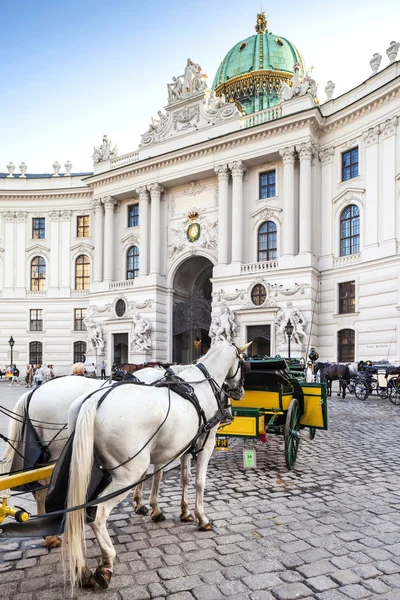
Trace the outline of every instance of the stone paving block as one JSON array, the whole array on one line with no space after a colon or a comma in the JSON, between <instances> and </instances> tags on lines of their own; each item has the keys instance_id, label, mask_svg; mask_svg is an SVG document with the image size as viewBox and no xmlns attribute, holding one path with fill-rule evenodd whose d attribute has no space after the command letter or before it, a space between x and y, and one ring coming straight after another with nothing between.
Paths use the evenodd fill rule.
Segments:
<instances>
[{"instance_id":1,"label":"stone paving block","mask_svg":"<svg viewBox=\"0 0 400 600\"><path fill-rule=\"evenodd\" d=\"M318 592L322 592L331 589L336 588L338 584L328 577L324 575L319 576L310 578L305 581L305 584L310 587L313 591Z\"/></svg>"},{"instance_id":2,"label":"stone paving block","mask_svg":"<svg viewBox=\"0 0 400 600\"><path fill-rule=\"evenodd\" d=\"M377 569L373 564L364 564L356 566L351 569L358 575L359 575L362 580L364 580L381 575L382 575L382 572Z\"/></svg>"},{"instance_id":3,"label":"stone paving block","mask_svg":"<svg viewBox=\"0 0 400 600\"><path fill-rule=\"evenodd\" d=\"M160 578L156 571L146 570L145 570L137 572L134 576L136 581L139 585L146 585L152 583L158 582Z\"/></svg>"},{"instance_id":4,"label":"stone paving block","mask_svg":"<svg viewBox=\"0 0 400 600\"><path fill-rule=\"evenodd\" d=\"M396 573L396 574L382 576L381 579L390 586L396 588L400 588L400 574ZM400 596L400 591L399 593L399 598Z\"/></svg>"},{"instance_id":5,"label":"stone paving block","mask_svg":"<svg viewBox=\"0 0 400 600\"><path fill-rule=\"evenodd\" d=\"M287 584L271 589L272 595L279 600L294 600L306 598L312 594L312 590L302 583L294 583L290 584Z\"/></svg>"},{"instance_id":6,"label":"stone paving block","mask_svg":"<svg viewBox=\"0 0 400 600\"><path fill-rule=\"evenodd\" d=\"M353 585L348 585L341 587L341 591L347 596L355 600L361 600L365 598L369 598L371 596L371 592L364 587L358 584L351 584Z\"/></svg>"},{"instance_id":7,"label":"stone paving block","mask_svg":"<svg viewBox=\"0 0 400 600\"><path fill-rule=\"evenodd\" d=\"M384 594L389 592L392 591L392 588L389 588L384 582L379 579L371 579L367 581L363 581L363 586L368 590L369 590L375 594Z\"/></svg>"},{"instance_id":8,"label":"stone paving block","mask_svg":"<svg viewBox=\"0 0 400 600\"><path fill-rule=\"evenodd\" d=\"M190 593L188 592L178 592L180 593L173 594L168 596L169 599L174 600L193 600L194 596Z\"/></svg>"},{"instance_id":9,"label":"stone paving block","mask_svg":"<svg viewBox=\"0 0 400 600\"><path fill-rule=\"evenodd\" d=\"M219 589L215 586L209 585L204 585L204 584L200 586L193 589L192 593L197 600L220 600L223 596Z\"/></svg>"},{"instance_id":10,"label":"stone paving block","mask_svg":"<svg viewBox=\"0 0 400 600\"><path fill-rule=\"evenodd\" d=\"M246 586L252 590L268 589L281 583L281 580L273 573L263 573L265 574L254 575L243 578L243 582Z\"/></svg>"},{"instance_id":11,"label":"stone paving block","mask_svg":"<svg viewBox=\"0 0 400 600\"><path fill-rule=\"evenodd\" d=\"M345 569L349 569L355 565L355 561L351 559L347 556L341 556L339 557L331 557L330 561L337 569L341 570Z\"/></svg>"},{"instance_id":12,"label":"stone paving block","mask_svg":"<svg viewBox=\"0 0 400 600\"><path fill-rule=\"evenodd\" d=\"M180 591L185 591L192 590L197 587L201 587L201 579L197 576L187 576L187 577L170 580L164 581L163 583L169 593L172 593Z\"/></svg>"},{"instance_id":13,"label":"stone paving block","mask_svg":"<svg viewBox=\"0 0 400 600\"><path fill-rule=\"evenodd\" d=\"M222 583L226 582L226 580L221 571L221 567L219 565L219 570L207 572L208 573L202 573L201 576L202 581L207 584L214 585L218 585Z\"/></svg>"},{"instance_id":14,"label":"stone paving block","mask_svg":"<svg viewBox=\"0 0 400 600\"><path fill-rule=\"evenodd\" d=\"M172 579L184 576L185 574L183 570L178 566L170 566L172 567L168 567L160 568L158 571L159 576L162 580L167 579Z\"/></svg>"},{"instance_id":15,"label":"stone paving block","mask_svg":"<svg viewBox=\"0 0 400 600\"><path fill-rule=\"evenodd\" d=\"M349 598L350 597L344 594L340 591L336 589L332 589L315 595L318 600L348 600Z\"/></svg>"},{"instance_id":16,"label":"stone paving block","mask_svg":"<svg viewBox=\"0 0 400 600\"><path fill-rule=\"evenodd\" d=\"M124 589L119 592L123 600L148 600L151 598L149 593L145 587L136 586L136 587ZM115 597L118 599L118 596Z\"/></svg>"},{"instance_id":17,"label":"stone paving block","mask_svg":"<svg viewBox=\"0 0 400 600\"><path fill-rule=\"evenodd\" d=\"M284 582L291 583L299 582L304 580L304 577L299 573L295 571L289 570L279 571L279 576Z\"/></svg>"},{"instance_id":18,"label":"stone paving block","mask_svg":"<svg viewBox=\"0 0 400 600\"><path fill-rule=\"evenodd\" d=\"M159 583L151 583L153 584L149 584L148 588L151 598L164 597L166 596L166 591L164 587Z\"/></svg>"},{"instance_id":19,"label":"stone paving block","mask_svg":"<svg viewBox=\"0 0 400 600\"><path fill-rule=\"evenodd\" d=\"M314 563L301 565L297 567L297 571L305 578L316 577L320 575L325 575L332 572L336 571L338 569L327 560L321 560Z\"/></svg>"},{"instance_id":20,"label":"stone paving block","mask_svg":"<svg viewBox=\"0 0 400 600\"><path fill-rule=\"evenodd\" d=\"M184 566L184 570L186 571L188 575L193 575L205 573L208 571L213 571L219 569L221 565L217 561L213 560L199 560L199 561L188 563Z\"/></svg>"},{"instance_id":21,"label":"stone paving block","mask_svg":"<svg viewBox=\"0 0 400 600\"><path fill-rule=\"evenodd\" d=\"M382 561L379 561L375 563L376 568L380 570L384 574L388 575L400 572L400 565L390 560L386 560Z\"/></svg>"},{"instance_id":22,"label":"stone paving block","mask_svg":"<svg viewBox=\"0 0 400 600\"><path fill-rule=\"evenodd\" d=\"M350 570L346 569L340 570L334 572L330 574L331 578L340 585L344 585L355 584L359 582L361 578L357 574Z\"/></svg>"}]
</instances>

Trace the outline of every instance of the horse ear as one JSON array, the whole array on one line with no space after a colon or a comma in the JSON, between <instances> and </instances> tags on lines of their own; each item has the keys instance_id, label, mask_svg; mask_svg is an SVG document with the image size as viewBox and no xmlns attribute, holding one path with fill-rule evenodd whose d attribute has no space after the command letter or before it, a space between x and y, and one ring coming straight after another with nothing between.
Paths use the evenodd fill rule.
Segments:
<instances>
[{"instance_id":1,"label":"horse ear","mask_svg":"<svg viewBox=\"0 0 400 600\"><path fill-rule=\"evenodd\" d=\"M250 342L242 346L238 347L238 349L240 353L244 353L250 346L252 343L252 341L250 341Z\"/></svg>"}]
</instances>

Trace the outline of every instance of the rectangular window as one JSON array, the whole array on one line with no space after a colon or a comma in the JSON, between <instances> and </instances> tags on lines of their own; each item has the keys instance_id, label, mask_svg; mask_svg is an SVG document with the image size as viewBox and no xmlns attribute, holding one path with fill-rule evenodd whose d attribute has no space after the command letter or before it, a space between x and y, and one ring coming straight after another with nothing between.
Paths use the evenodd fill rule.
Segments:
<instances>
[{"instance_id":1,"label":"rectangular window","mask_svg":"<svg viewBox=\"0 0 400 600\"><path fill-rule=\"evenodd\" d=\"M32 239L45 239L45 218L33 218L32 221Z\"/></svg>"},{"instance_id":2,"label":"rectangular window","mask_svg":"<svg viewBox=\"0 0 400 600\"><path fill-rule=\"evenodd\" d=\"M30 312L30 331L42 331L43 329L43 310L41 309L31 309Z\"/></svg>"},{"instance_id":3,"label":"rectangular window","mask_svg":"<svg viewBox=\"0 0 400 600\"><path fill-rule=\"evenodd\" d=\"M139 225L139 205L137 202L136 204L130 205L128 207L128 227L134 227Z\"/></svg>"},{"instance_id":4,"label":"rectangular window","mask_svg":"<svg viewBox=\"0 0 400 600\"><path fill-rule=\"evenodd\" d=\"M85 238L90 236L89 225L89 215L84 215L86 216L78 216L77 219L77 237L80 238Z\"/></svg>"},{"instance_id":5,"label":"rectangular window","mask_svg":"<svg viewBox=\"0 0 400 600\"><path fill-rule=\"evenodd\" d=\"M339 284L339 314L354 313L355 311L355 284L354 280L349 282Z\"/></svg>"},{"instance_id":6,"label":"rectangular window","mask_svg":"<svg viewBox=\"0 0 400 600\"><path fill-rule=\"evenodd\" d=\"M359 173L358 162L358 147L342 154L342 181L346 181L351 179L357 177Z\"/></svg>"},{"instance_id":7,"label":"rectangular window","mask_svg":"<svg viewBox=\"0 0 400 600\"><path fill-rule=\"evenodd\" d=\"M75 309L74 310L74 330L77 331L85 331L87 330L86 326L84 322L84 318L86 317L86 308L77 308Z\"/></svg>"},{"instance_id":8,"label":"rectangular window","mask_svg":"<svg viewBox=\"0 0 400 600\"><path fill-rule=\"evenodd\" d=\"M259 198L263 199L276 196L276 171L272 170L264 173L259 173L259 183L260 193Z\"/></svg>"}]
</instances>

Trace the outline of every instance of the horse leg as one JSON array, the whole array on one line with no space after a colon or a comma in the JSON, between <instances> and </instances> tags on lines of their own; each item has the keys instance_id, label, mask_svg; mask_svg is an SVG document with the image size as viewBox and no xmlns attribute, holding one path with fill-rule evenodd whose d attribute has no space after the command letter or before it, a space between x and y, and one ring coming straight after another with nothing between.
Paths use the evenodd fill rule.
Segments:
<instances>
[{"instance_id":1,"label":"horse leg","mask_svg":"<svg viewBox=\"0 0 400 600\"><path fill-rule=\"evenodd\" d=\"M150 505L152 509L151 517L154 522L160 522L165 520L165 516L159 506L158 501L161 479L162 481L163 469L163 465L155 464L154 467L154 474L152 478L152 483L150 495Z\"/></svg>"},{"instance_id":2,"label":"horse leg","mask_svg":"<svg viewBox=\"0 0 400 600\"><path fill-rule=\"evenodd\" d=\"M208 531L212 530L212 525L205 515L203 502L204 500L204 492L207 469L209 461L214 449L215 443L215 431L214 435L210 434L209 438L197 458L196 477L196 490L195 513L198 520L198 529L202 531Z\"/></svg>"},{"instance_id":3,"label":"horse leg","mask_svg":"<svg viewBox=\"0 0 400 600\"><path fill-rule=\"evenodd\" d=\"M133 499L134 501L134 512L137 514L143 515L147 515L148 514L148 510L146 506L144 505L143 500L143 486L144 482L142 482L137 485L134 491ZM146 472L142 477L142 478L146 476Z\"/></svg>"},{"instance_id":4,"label":"horse leg","mask_svg":"<svg viewBox=\"0 0 400 600\"><path fill-rule=\"evenodd\" d=\"M36 501L37 509L37 514L42 515L46 513L45 506L45 500L47 492L47 489L38 490L32 493ZM59 547L61 544L61 538L57 536L44 536L45 543L45 547L50 550ZM50 481L50 477L46 479L40 480L37 483L41 485L48 485Z\"/></svg>"},{"instance_id":5,"label":"horse leg","mask_svg":"<svg viewBox=\"0 0 400 600\"><path fill-rule=\"evenodd\" d=\"M180 521L185 522L193 522L195 517L189 512L188 498L188 487L190 482L191 472L191 467L190 462L191 458L189 454L184 454L181 458L181 483L182 487L181 508Z\"/></svg>"}]
</instances>

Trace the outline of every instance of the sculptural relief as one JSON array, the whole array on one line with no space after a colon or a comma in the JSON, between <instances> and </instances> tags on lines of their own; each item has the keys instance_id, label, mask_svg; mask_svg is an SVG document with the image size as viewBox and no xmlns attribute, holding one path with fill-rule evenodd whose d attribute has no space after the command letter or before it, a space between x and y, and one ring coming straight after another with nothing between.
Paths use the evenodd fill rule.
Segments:
<instances>
[{"instance_id":1,"label":"sculptural relief","mask_svg":"<svg viewBox=\"0 0 400 600\"><path fill-rule=\"evenodd\" d=\"M94 351L96 355L103 356L104 354L105 343L103 337L103 331L101 325L94 319L95 309L93 306L89 307L86 315L83 321L87 329L86 344L86 353L89 354Z\"/></svg>"},{"instance_id":2,"label":"sculptural relief","mask_svg":"<svg viewBox=\"0 0 400 600\"><path fill-rule=\"evenodd\" d=\"M227 305L222 305L220 311L220 316L212 318L211 324L209 332L209 336L212 344L219 340L226 340L232 344L235 333L237 327L235 323L235 314Z\"/></svg>"},{"instance_id":3,"label":"sculptural relief","mask_svg":"<svg viewBox=\"0 0 400 600\"><path fill-rule=\"evenodd\" d=\"M294 342L300 346L302 345L302 338L307 338L304 329L307 323L306 319L298 309L294 307L292 302L288 301L285 307L279 309L277 313L275 323L277 330L277 334L283 337L283 338L287 343L287 336L285 330L286 326L289 320L294 329L291 337Z\"/></svg>"},{"instance_id":4,"label":"sculptural relief","mask_svg":"<svg viewBox=\"0 0 400 600\"><path fill-rule=\"evenodd\" d=\"M151 350L151 339L150 335L151 327L150 321L142 316L139 312L134 312L132 319L133 320L131 332L131 347L132 351L147 352Z\"/></svg>"},{"instance_id":5,"label":"sculptural relief","mask_svg":"<svg viewBox=\"0 0 400 600\"><path fill-rule=\"evenodd\" d=\"M281 102L289 100L297 96L304 96L308 94L315 100L317 93L317 85L314 79L311 77L310 72L307 72L305 76L301 79L301 68L299 63L295 63L294 67L293 83L291 87L283 81L281 85L281 89L279 95Z\"/></svg>"},{"instance_id":6,"label":"sculptural relief","mask_svg":"<svg viewBox=\"0 0 400 600\"><path fill-rule=\"evenodd\" d=\"M112 147L111 139L109 142L107 135L104 135L103 138L102 143L99 148L94 147L94 152L92 156L94 164L107 160L117 156L117 146Z\"/></svg>"}]
</instances>

